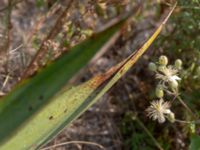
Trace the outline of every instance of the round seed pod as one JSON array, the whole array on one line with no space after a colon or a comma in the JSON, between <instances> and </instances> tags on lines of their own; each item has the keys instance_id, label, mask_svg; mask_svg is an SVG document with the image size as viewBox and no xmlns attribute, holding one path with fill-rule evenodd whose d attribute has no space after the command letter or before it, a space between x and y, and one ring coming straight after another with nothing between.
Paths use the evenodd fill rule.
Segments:
<instances>
[{"instance_id":1,"label":"round seed pod","mask_svg":"<svg viewBox=\"0 0 200 150\"><path fill-rule=\"evenodd\" d=\"M200 67L199 65L196 69L196 75L200 77Z\"/></svg>"},{"instance_id":2,"label":"round seed pod","mask_svg":"<svg viewBox=\"0 0 200 150\"><path fill-rule=\"evenodd\" d=\"M151 71L156 71L157 69L157 67L155 63L151 62L148 64L148 69Z\"/></svg>"},{"instance_id":3,"label":"round seed pod","mask_svg":"<svg viewBox=\"0 0 200 150\"><path fill-rule=\"evenodd\" d=\"M171 112L167 114L167 119L172 123L176 122L175 121L175 117L174 113L170 111Z\"/></svg>"},{"instance_id":4,"label":"round seed pod","mask_svg":"<svg viewBox=\"0 0 200 150\"><path fill-rule=\"evenodd\" d=\"M169 83L170 87L172 90L176 90L178 87L178 82L175 80L170 80Z\"/></svg>"},{"instance_id":5,"label":"round seed pod","mask_svg":"<svg viewBox=\"0 0 200 150\"><path fill-rule=\"evenodd\" d=\"M162 98L164 95L164 93L162 89L163 88L157 87L155 91L155 94L158 98Z\"/></svg>"},{"instance_id":6,"label":"round seed pod","mask_svg":"<svg viewBox=\"0 0 200 150\"><path fill-rule=\"evenodd\" d=\"M177 69L181 69L182 67L182 61L179 59L178 58L175 62L175 66Z\"/></svg>"},{"instance_id":7,"label":"round seed pod","mask_svg":"<svg viewBox=\"0 0 200 150\"><path fill-rule=\"evenodd\" d=\"M159 57L159 64L162 65L166 66L168 64L168 60L167 56L163 55Z\"/></svg>"},{"instance_id":8,"label":"round seed pod","mask_svg":"<svg viewBox=\"0 0 200 150\"><path fill-rule=\"evenodd\" d=\"M191 133L195 133L196 131L196 127L195 123L191 123L190 126Z\"/></svg>"}]
</instances>

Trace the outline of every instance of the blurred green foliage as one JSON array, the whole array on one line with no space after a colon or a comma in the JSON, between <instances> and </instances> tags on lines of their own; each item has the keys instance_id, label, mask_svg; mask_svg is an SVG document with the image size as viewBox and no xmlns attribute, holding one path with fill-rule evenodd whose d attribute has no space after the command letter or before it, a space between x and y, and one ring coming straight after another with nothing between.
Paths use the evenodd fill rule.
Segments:
<instances>
[{"instance_id":1,"label":"blurred green foliage","mask_svg":"<svg viewBox=\"0 0 200 150\"><path fill-rule=\"evenodd\" d=\"M189 147L189 150L200 150L200 142L199 142L200 140L200 136L198 135L193 135L191 139L191 143Z\"/></svg>"},{"instance_id":2,"label":"blurred green foliage","mask_svg":"<svg viewBox=\"0 0 200 150\"><path fill-rule=\"evenodd\" d=\"M132 112L127 112L123 118L122 122L121 127L122 134L125 139L125 145L126 149L135 150L139 150L143 149L148 150L154 150L156 148L154 143L152 141L150 137L146 133L137 121L135 119L137 118L134 118L134 113ZM150 124L148 125L150 125L148 129L152 129L152 132L154 127Z\"/></svg>"},{"instance_id":3,"label":"blurred green foliage","mask_svg":"<svg viewBox=\"0 0 200 150\"><path fill-rule=\"evenodd\" d=\"M157 39L155 45L156 49L157 49L155 58L151 57L151 59L157 59L157 55L164 54L168 56L170 63L179 58L183 61L183 70L180 74L181 78L182 78L180 91L181 95L188 106L195 112L200 116L200 107L199 100L200 96L199 92L200 86L200 76L199 72L200 64L200 0L178 0L178 5L170 20L165 29L164 34ZM125 139L126 148L133 150L148 149L155 149L155 145L149 137L139 125L136 121L132 119L133 115L129 114L124 115L121 128L122 134ZM157 128L154 123L150 122L144 124L148 128L152 134L157 140L162 147L166 150L171 149L176 149L181 147L177 147L176 142L173 138L175 138L173 134L177 132L177 124L165 124L163 129ZM200 140L199 136L192 136L190 145L189 140L190 136L194 134L191 131L191 124L185 125L183 123L182 127L178 127L178 132L182 132L182 137L184 141L185 147L189 146L190 150L198 150L199 146ZM162 9L164 4L164 9L168 9L167 3L161 4L160 2L160 6L156 7L158 20L162 17L164 11ZM179 105L175 105L173 109L178 112L178 117L183 116L189 120L191 119L186 113L183 108L180 115L180 109ZM195 131L199 130L199 125L196 125L192 130ZM155 130L157 133L159 130L159 135L155 134ZM142 121L146 119L141 116ZM146 2L145 5L149 5Z\"/></svg>"},{"instance_id":4,"label":"blurred green foliage","mask_svg":"<svg viewBox=\"0 0 200 150\"><path fill-rule=\"evenodd\" d=\"M46 7L50 8L56 1L59 1L57 0L36 0L36 7L41 8L42 7Z\"/></svg>"},{"instance_id":5,"label":"blurred green foliage","mask_svg":"<svg viewBox=\"0 0 200 150\"><path fill-rule=\"evenodd\" d=\"M191 63L195 61L198 61L200 54L199 55L200 47L200 14L200 2L197 0L192 0L194 1L188 0L178 0L178 5L175 12L173 16L172 15L171 23L168 28L167 34L163 35L157 43L157 46L164 48L171 57L171 58L180 57L181 54L182 59L187 60L187 62Z\"/></svg>"},{"instance_id":6,"label":"blurred green foliage","mask_svg":"<svg viewBox=\"0 0 200 150\"><path fill-rule=\"evenodd\" d=\"M39 7L44 7L46 3L45 4L45 0L36 0L36 6Z\"/></svg>"}]
</instances>

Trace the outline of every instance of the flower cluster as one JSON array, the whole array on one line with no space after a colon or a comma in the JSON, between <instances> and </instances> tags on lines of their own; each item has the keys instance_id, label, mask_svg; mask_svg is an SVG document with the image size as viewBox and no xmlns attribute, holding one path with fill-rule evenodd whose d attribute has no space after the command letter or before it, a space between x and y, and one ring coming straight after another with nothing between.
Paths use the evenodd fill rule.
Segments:
<instances>
[{"instance_id":1,"label":"flower cluster","mask_svg":"<svg viewBox=\"0 0 200 150\"><path fill-rule=\"evenodd\" d=\"M182 68L182 61L179 59L176 60L174 64L175 65L168 65L168 59L165 55L161 56L160 55L158 63L149 62L149 69L154 72L156 73L156 79L160 80L156 88L155 93L156 97L160 99L158 100L152 101L150 106L146 109L148 117L152 118L154 120L158 120L159 123L164 123L166 120L167 118L170 122L174 122L175 121L175 117L174 113L170 110L170 107L171 105L169 101L164 101L163 96L164 98L164 91L169 92L167 93L172 93L175 95L179 94L178 93L178 88L179 82L181 79L178 75L179 70L183 69Z\"/></svg>"},{"instance_id":2,"label":"flower cluster","mask_svg":"<svg viewBox=\"0 0 200 150\"><path fill-rule=\"evenodd\" d=\"M154 64L153 62L149 63L149 68L150 70L155 72L156 74L156 78L160 81L158 86L161 87L166 90L171 90L173 92L177 92L178 88L178 83L181 79L178 75L179 70L181 70L182 66L182 61L179 59L176 60L174 64L175 65L167 65L168 63L168 58L165 56L160 56L159 60L156 66L155 62Z\"/></svg>"}]
</instances>

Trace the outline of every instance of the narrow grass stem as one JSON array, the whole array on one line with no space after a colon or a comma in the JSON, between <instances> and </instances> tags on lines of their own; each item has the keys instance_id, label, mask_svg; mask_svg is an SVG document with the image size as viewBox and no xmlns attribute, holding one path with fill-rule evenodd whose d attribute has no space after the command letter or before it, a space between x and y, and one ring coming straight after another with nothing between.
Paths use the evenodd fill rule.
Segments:
<instances>
[{"instance_id":1,"label":"narrow grass stem","mask_svg":"<svg viewBox=\"0 0 200 150\"><path fill-rule=\"evenodd\" d=\"M175 121L180 123L191 124L200 124L200 120L190 121L188 121L176 119Z\"/></svg>"},{"instance_id":2,"label":"narrow grass stem","mask_svg":"<svg viewBox=\"0 0 200 150\"><path fill-rule=\"evenodd\" d=\"M177 96L177 98L181 104L185 107L188 112L189 112L195 121L197 118L196 116L192 111L182 99L180 96Z\"/></svg>"},{"instance_id":3,"label":"narrow grass stem","mask_svg":"<svg viewBox=\"0 0 200 150\"><path fill-rule=\"evenodd\" d=\"M152 140L155 144L160 150L164 150L157 140L155 139L151 133L145 126L142 122L137 116L136 119L137 122L144 130Z\"/></svg>"}]
</instances>

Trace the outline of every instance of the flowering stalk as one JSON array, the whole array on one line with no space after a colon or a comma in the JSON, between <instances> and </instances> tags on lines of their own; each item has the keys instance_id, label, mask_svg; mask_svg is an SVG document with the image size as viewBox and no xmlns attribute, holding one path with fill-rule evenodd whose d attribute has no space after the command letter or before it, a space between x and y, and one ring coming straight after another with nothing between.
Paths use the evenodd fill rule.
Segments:
<instances>
[{"instance_id":1,"label":"flowering stalk","mask_svg":"<svg viewBox=\"0 0 200 150\"><path fill-rule=\"evenodd\" d=\"M163 56L160 56L157 64L153 63L154 62L149 63L149 69L152 71L156 73L156 79L158 79L159 83L156 88L155 93L156 97L160 99L155 101L152 101L150 106L146 109L147 115L148 117L153 119L154 120L158 120L159 123L163 123L167 120L166 119L173 123L176 119L174 113L170 110L171 104L175 99L178 99L179 101L186 109L191 115L193 119L197 118L190 108L186 105L179 95L178 89L179 83L181 79L178 75L179 70L183 69L182 68L182 62L179 58L175 61L174 65L168 65L168 59L166 56L162 55ZM168 101L164 101L163 96L164 98L164 92L165 92L171 95L174 95L174 99L170 102Z\"/></svg>"},{"instance_id":2,"label":"flowering stalk","mask_svg":"<svg viewBox=\"0 0 200 150\"><path fill-rule=\"evenodd\" d=\"M186 109L191 115L193 118L193 119L197 119L196 115L192 112L192 111L185 103L181 98L180 96L177 96L177 98L179 101Z\"/></svg>"}]
</instances>

